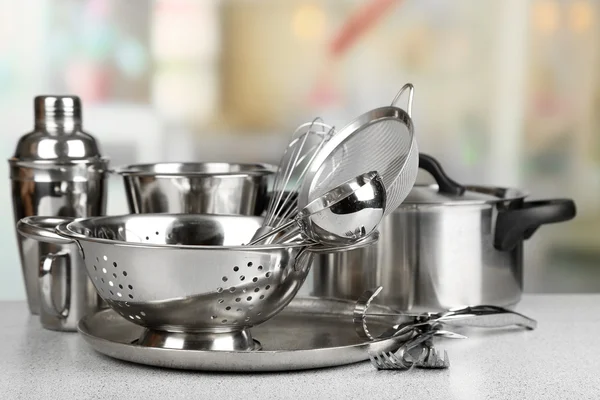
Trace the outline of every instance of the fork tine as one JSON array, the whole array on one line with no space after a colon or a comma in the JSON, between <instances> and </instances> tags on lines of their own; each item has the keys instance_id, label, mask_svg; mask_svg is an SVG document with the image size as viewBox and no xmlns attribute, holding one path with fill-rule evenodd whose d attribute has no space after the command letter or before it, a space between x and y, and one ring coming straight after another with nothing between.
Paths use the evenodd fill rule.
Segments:
<instances>
[{"instance_id":1,"label":"fork tine","mask_svg":"<svg viewBox=\"0 0 600 400\"><path fill-rule=\"evenodd\" d=\"M380 370L388 369L388 367L385 361L381 356L381 354L377 353L375 356L377 360L378 365Z\"/></svg>"},{"instance_id":2,"label":"fork tine","mask_svg":"<svg viewBox=\"0 0 600 400\"><path fill-rule=\"evenodd\" d=\"M383 354L379 353L377 355L376 353L377 361L379 362L380 368L378 369L392 369L391 364L388 363L382 355Z\"/></svg>"},{"instance_id":3,"label":"fork tine","mask_svg":"<svg viewBox=\"0 0 600 400\"><path fill-rule=\"evenodd\" d=\"M376 353L374 356L375 361L377 369L382 370L382 369L386 369L386 366L379 353Z\"/></svg>"},{"instance_id":4,"label":"fork tine","mask_svg":"<svg viewBox=\"0 0 600 400\"><path fill-rule=\"evenodd\" d=\"M447 350L444 350L444 366L445 368L449 368L450 366L449 356L448 355Z\"/></svg>"},{"instance_id":5,"label":"fork tine","mask_svg":"<svg viewBox=\"0 0 600 400\"><path fill-rule=\"evenodd\" d=\"M396 355L391 352L389 352L386 354L384 353L387 360L393 364L395 370L396 369L404 369L405 367L403 363L402 364L402 360L395 356Z\"/></svg>"},{"instance_id":6,"label":"fork tine","mask_svg":"<svg viewBox=\"0 0 600 400\"><path fill-rule=\"evenodd\" d=\"M404 369L409 370L413 368L414 367L416 363L413 361L407 361L404 357L406 353L399 354L397 353L390 353L390 356L394 358L396 360L397 364L401 366L403 370Z\"/></svg>"},{"instance_id":7,"label":"fork tine","mask_svg":"<svg viewBox=\"0 0 600 400\"><path fill-rule=\"evenodd\" d=\"M416 361L419 365L420 365L428 360L427 359L429 352L428 348L424 347L423 347L420 355Z\"/></svg>"},{"instance_id":8,"label":"fork tine","mask_svg":"<svg viewBox=\"0 0 600 400\"><path fill-rule=\"evenodd\" d=\"M444 361L440 359L440 353L435 347L433 350L433 357L431 357L431 366L436 368L440 367L441 363Z\"/></svg>"},{"instance_id":9,"label":"fork tine","mask_svg":"<svg viewBox=\"0 0 600 400\"><path fill-rule=\"evenodd\" d=\"M426 368L431 368L432 366L432 362L435 358L435 349L431 348L429 348L426 356L423 361L421 365Z\"/></svg>"},{"instance_id":10,"label":"fork tine","mask_svg":"<svg viewBox=\"0 0 600 400\"><path fill-rule=\"evenodd\" d=\"M389 355L384 352L383 351L382 356L386 361L386 365L390 368L388 369L399 369L398 366L398 364L394 361L396 361L395 356L392 360Z\"/></svg>"},{"instance_id":11,"label":"fork tine","mask_svg":"<svg viewBox=\"0 0 600 400\"><path fill-rule=\"evenodd\" d=\"M380 366L378 362L374 356L372 355L374 354L369 354L369 358L371 363L376 369L380 369Z\"/></svg>"},{"instance_id":12,"label":"fork tine","mask_svg":"<svg viewBox=\"0 0 600 400\"><path fill-rule=\"evenodd\" d=\"M442 369L449 368L450 364L448 355L447 350L444 350L444 354L442 358L442 352L434 347L425 347L421 357L416 367L428 369Z\"/></svg>"}]
</instances>

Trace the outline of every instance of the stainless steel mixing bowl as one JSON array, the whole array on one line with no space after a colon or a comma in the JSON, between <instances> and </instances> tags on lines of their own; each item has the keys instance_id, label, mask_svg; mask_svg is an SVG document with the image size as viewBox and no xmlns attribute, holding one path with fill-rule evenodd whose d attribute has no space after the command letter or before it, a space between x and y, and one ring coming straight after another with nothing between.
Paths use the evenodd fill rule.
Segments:
<instances>
[{"instance_id":1,"label":"stainless steel mixing bowl","mask_svg":"<svg viewBox=\"0 0 600 400\"><path fill-rule=\"evenodd\" d=\"M240 246L249 240L262 221L260 217L177 214L142 214L81 219L57 226L56 232L68 241L76 241L80 246L88 273L101 297L119 314L137 324L150 329L140 341L171 340L165 346L179 346L182 342L197 349L228 350L246 350L256 348L248 328L266 321L285 307L293 298L303 283L309 271L312 253L306 245L293 244L252 246ZM181 333L165 336L164 332Z\"/></svg>"},{"instance_id":2,"label":"stainless steel mixing bowl","mask_svg":"<svg viewBox=\"0 0 600 400\"><path fill-rule=\"evenodd\" d=\"M172 213L250 215L260 215L266 210L268 181L275 171L277 167L267 164L205 163L157 163L130 165L116 169L115 172L122 176L126 190L129 208L132 213Z\"/></svg>"}]
</instances>

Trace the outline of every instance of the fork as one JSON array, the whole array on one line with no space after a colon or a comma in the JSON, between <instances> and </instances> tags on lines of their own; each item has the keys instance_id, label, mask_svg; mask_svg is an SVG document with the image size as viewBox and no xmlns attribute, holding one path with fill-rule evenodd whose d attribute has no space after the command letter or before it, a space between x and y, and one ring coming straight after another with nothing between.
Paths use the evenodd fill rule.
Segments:
<instances>
[{"instance_id":1,"label":"fork","mask_svg":"<svg viewBox=\"0 0 600 400\"><path fill-rule=\"evenodd\" d=\"M415 360L411 353L414 349L418 348L422 349L420 353L426 356L429 353L424 353L423 350L427 351L427 349L424 345L425 342L430 342L433 337L437 332L436 330L429 330L424 332L420 332L410 340L401 345L395 352L382 352L368 355L373 366L379 370L399 369L406 370L410 369L414 366L419 365L420 357ZM412 358L412 360L408 360L404 357L407 355Z\"/></svg>"},{"instance_id":2,"label":"fork","mask_svg":"<svg viewBox=\"0 0 600 400\"><path fill-rule=\"evenodd\" d=\"M434 346L424 346L421 356L417 362L416 367L424 369L446 369L450 367L450 363L448 354L445 349L443 357Z\"/></svg>"},{"instance_id":3,"label":"fork","mask_svg":"<svg viewBox=\"0 0 600 400\"><path fill-rule=\"evenodd\" d=\"M394 353L390 352L380 352L382 353L369 354L369 356L371 363L376 369L381 370L408 370L415 366L415 363L406 361L403 357L397 357Z\"/></svg>"},{"instance_id":4,"label":"fork","mask_svg":"<svg viewBox=\"0 0 600 400\"><path fill-rule=\"evenodd\" d=\"M372 365L379 370L409 370L415 367L423 369L446 369L450 367L449 355L445 349L443 357L433 346L424 346L420 356L416 361L409 361L405 359L405 351L395 352L385 352L370 354L369 357Z\"/></svg>"}]
</instances>

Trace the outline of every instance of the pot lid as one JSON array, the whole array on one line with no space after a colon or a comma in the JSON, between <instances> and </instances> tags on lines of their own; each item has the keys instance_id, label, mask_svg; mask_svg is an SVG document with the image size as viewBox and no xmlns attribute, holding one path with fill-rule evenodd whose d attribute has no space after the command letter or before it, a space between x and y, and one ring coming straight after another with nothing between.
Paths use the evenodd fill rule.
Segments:
<instances>
[{"instance_id":1,"label":"pot lid","mask_svg":"<svg viewBox=\"0 0 600 400\"><path fill-rule=\"evenodd\" d=\"M17 144L12 160L17 161L50 161L58 163L66 163L76 160L97 160L101 158L100 150L95 138L81 129L81 102L77 96L39 96L34 99L35 121L35 130L21 137Z\"/></svg>"},{"instance_id":2,"label":"pot lid","mask_svg":"<svg viewBox=\"0 0 600 400\"><path fill-rule=\"evenodd\" d=\"M432 185L426 184L416 184L402 204L405 205L417 205L421 204L436 205L446 205L481 204L518 199L525 197L525 193L516 189L502 188L489 186L467 186L459 184L446 175L443 169L437 160L428 155L421 153L419 156L419 168L424 170L431 174L437 183Z\"/></svg>"},{"instance_id":3,"label":"pot lid","mask_svg":"<svg viewBox=\"0 0 600 400\"><path fill-rule=\"evenodd\" d=\"M442 204L461 203L480 204L499 201L503 199L500 193L493 195L494 188L484 188L470 187L461 194L449 193L442 192L437 184L431 185L415 185L402 204Z\"/></svg>"}]
</instances>

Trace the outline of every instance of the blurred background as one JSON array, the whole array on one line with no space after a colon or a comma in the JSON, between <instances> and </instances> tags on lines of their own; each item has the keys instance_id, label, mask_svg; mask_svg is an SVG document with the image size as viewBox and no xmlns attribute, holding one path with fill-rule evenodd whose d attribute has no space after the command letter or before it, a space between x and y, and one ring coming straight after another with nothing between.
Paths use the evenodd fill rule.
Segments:
<instances>
[{"instance_id":1,"label":"blurred background","mask_svg":"<svg viewBox=\"0 0 600 400\"><path fill-rule=\"evenodd\" d=\"M600 2L593 0L323 0L128 0L0 0L0 149L5 160L11 156L18 138L33 128L33 97L40 94L76 94L83 99L85 129L96 136L114 166L127 163L166 161L264 161L276 163L295 126L320 115L327 123L340 127L368 109L390 103L400 86L409 81L415 85L413 116L421 150L437 157L456 180L466 183L526 188L532 198L573 197L578 205L578 217L571 222L544 227L526 245L525 291L530 292L600 292L600 13ZM0 299L25 299L12 219L7 162L0 173L6 190L2 191L0 213L2 227ZM111 178L108 213L128 212L121 181Z\"/></svg>"}]
</instances>

